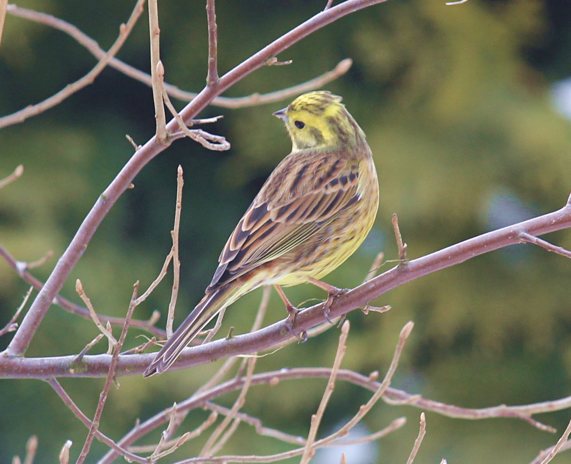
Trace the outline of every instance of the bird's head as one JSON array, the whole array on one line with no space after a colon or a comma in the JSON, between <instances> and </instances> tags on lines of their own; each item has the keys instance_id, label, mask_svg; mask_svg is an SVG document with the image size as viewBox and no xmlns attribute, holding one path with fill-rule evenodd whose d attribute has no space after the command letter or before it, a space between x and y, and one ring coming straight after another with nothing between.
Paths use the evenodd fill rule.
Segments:
<instances>
[{"instance_id":1,"label":"bird's head","mask_svg":"<svg viewBox=\"0 0 571 464\"><path fill-rule=\"evenodd\" d=\"M364 134L341 102L342 98L327 91L315 91L299 96L287 107L274 113L273 114L284 122L291 138L294 150L313 148L337 147L349 144L355 143L357 137L364 137Z\"/></svg>"}]
</instances>

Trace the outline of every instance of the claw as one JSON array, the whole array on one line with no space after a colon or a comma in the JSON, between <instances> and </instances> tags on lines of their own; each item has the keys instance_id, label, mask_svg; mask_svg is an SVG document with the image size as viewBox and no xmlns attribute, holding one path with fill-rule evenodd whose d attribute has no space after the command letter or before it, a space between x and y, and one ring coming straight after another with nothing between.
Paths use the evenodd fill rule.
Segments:
<instances>
[{"instance_id":1,"label":"claw","mask_svg":"<svg viewBox=\"0 0 571 464\"><path fill-rule=\"evenodd\" d=\"M330 314L330 310L332 305L337 298L342 295L346 293L348 289L339 288L325 282L324 282L311 278L310 277L309 282L318 287L326 291L328 295L323 307L323 314L326 319L332 326L335 322L331 319Z\"/></svg>"}]
</instances>

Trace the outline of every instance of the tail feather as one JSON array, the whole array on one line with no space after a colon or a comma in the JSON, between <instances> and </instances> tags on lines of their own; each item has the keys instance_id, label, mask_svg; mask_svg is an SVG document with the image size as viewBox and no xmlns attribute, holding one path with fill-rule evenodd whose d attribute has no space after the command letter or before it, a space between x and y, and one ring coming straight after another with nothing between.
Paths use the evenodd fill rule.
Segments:
<instances>
[{"instance_id":1,"label":"tail feather","mask_svg":"<svg viewBox=\"0 0 571 464\"><path fill-rule=\"evenodd\" d=\"M223 287L210 293L206 294L168 340L144 372L143 376L148 377L166 371L176 360L182 351L207 323L215 317L221 309L229 304L233 301L231 288Z\"/></svg>"}]
</instances>

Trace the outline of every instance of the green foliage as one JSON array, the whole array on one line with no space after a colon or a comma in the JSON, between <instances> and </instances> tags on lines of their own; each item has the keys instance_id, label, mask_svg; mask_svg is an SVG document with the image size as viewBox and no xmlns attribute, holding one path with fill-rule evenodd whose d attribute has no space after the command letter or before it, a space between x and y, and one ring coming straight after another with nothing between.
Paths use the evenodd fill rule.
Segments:
<instances>
[{"instance_id":1,"label":"green foliage","mask_svg":"<svg viewBox=\"0 0 571 464\"><path fill-rule=\"evenodd\" d=\"M396 259L389 215L397 210L411 259L494 228L494 209L503 197L521 205L525 217L559 208L569 194L571 124L554 112L549 100L549 78L561 77L571 37L555 15L562 3L521 0L499 2L471 1L462 6L446 7L443 2L393 1L343 19L296 45L279 59L294 59L292 66L262 69L227 92L234 96L273 90L303 81L329 69L348 55L355 60L350 73L328 87L340 95L368 135L380 175L381 203L377 224L363 248L327 280L344 288L360 283L378 250L384 249L387 259ZM397 386L445 402L473 406L543 401L567 394L571 374L569 261L523 246L482 257L399 288L375 303L393 305L393 311L383 315L353 313L346 366L362 372L386 370L400 328L410 318L417 323L396 380ZM64 294L75 301L74 280L80 278L98 310L107 314L124 315L133 281L151 282L169 249L175 197L176 165L183 164L186 180L181 242L182 286L177 313L180 320L201 295L229 233L273 167L290 149L284 129L270 114L287 103L234 111L209 108L204 114L226 116L211 129L229 138L233 147L229 153L208 152L190 141L178 142L144 169L104 222L65 287ZM50 249L59 257L94 201L133 152L123 135L127 132L140 144L154 134L151 90L108 69L94 84L44 115L0 131L0 178L22 163L27 171L22 179L0 192L0 241L20 260L34 260ZM46 97L87 71L94 62L87 52L62 34L8 15L0 56L0 113L6 114ZM553 438L514 421L461 422L428 414L429 433L419 461L435 462L443 456L462 463L531 461L538 449L552 444ZM45 384L7 381L0 383L0 462L22 450L28 434L39 434L42 461L53 461L65 439L73 439L75 453L86 433ZM324 6L324 2L291 2L281 5L261 0L244 2L218 2L220 66L222 73ZM186 89L199 89L206 76L206 25L201 2L161 3L162 52L167 80ZM116 438L129 429L137 416L145 418L192 393L217 366L203 366L146 381L139 377L122 379L120 391L113 390L102 428ZM258 388L247 410L290 432L304 435L322 393L323 381ZM108 48L131 5L107 0L80 7L69 0L28 3L72 22ZM52 355L76 352L97 334L93 325L53 307L34 341L30 355ZM338 331L332 331L304 344L289 347L259 361L258 370L332 364ZM377 406L366 424L380 429L399 413L409 416L408 430L379 444L384 462L404 461L416 433L417 409ZM8 320L27 288L6 264L0 264L0 322ZM261 294L257 292L240 300L228 311L223 330L247 331ZM148 70L147 24L143 18L119 57ZM345 386L334 397L329 425L355 412L367 395ZM93 414L101 382L78 380L64 384L88 415ZM254 439L245 428L228 446L235 453L273 453L284 449L272 441ZM147 318L155 308L165 313L170 291L168 278L136 316ZM287 292L295 303L324 296L317 290L303 285ZM267 323L284 317L277 298L273 296ZM570 248L569 232L554 235L552 240ZM510 222L513 210L502 205L498 219ZM560 427L568 419L556 416L545 419ZM55 260L36 272L44 280ZM188 429L199 421L191 416Z\"/></svg>"}]
</instances>

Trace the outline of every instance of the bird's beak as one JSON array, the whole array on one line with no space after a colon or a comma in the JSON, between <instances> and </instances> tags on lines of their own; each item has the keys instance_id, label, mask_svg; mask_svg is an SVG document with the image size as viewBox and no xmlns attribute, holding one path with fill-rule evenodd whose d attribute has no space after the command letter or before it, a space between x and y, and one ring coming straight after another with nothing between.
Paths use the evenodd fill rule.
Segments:
<instances>
[{"instance_id":1,"label":"bird's beak","mask_svg":"<svg viewBox=\"0 0 571 464\"><path fill-rule=\"evenodd\" d=\"M287 107L273 113L274 116L281 120L285 123L287 120Z\"/></svg>"}]
</instances>

